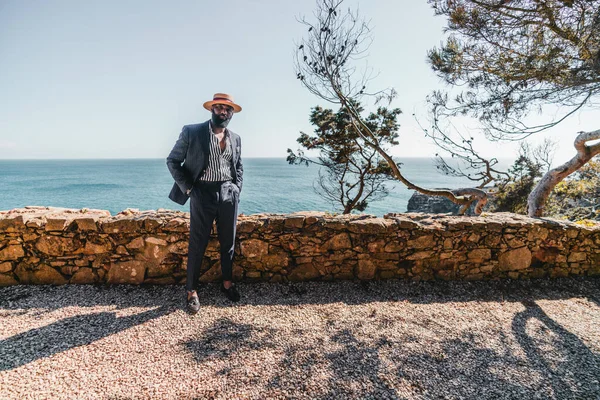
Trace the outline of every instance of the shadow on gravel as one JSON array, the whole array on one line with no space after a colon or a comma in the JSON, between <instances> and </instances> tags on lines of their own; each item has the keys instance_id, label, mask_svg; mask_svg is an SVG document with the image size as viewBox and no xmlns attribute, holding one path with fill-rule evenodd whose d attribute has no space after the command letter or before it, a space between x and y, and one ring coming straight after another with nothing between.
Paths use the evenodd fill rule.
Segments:
<instances>
[{"instance_id":1,"label":"shadow on gravel","mask_svg":"<svg viewBox=\"0 0 600 400\"><path fill-rule=\"evenodd\" d=\"M310 328L298 327L291 337L277 328L237 323L231 319L220 319L184 346L200 365L221 359L224 365L216 374L226 376L244 375L237 357L246 353L270 350L280 356L266 382L258 383L263 376L251 378L246 384L256 383L264 386L265 393L275 394L284 389L302 390L315 383L311 379L318 375L327 382L319 397L332 398L354 397L397 398L396 390L399 385L413 395L429 398L470 398L474 397L491 398L599 398L600 359L577 337L546 315L534 301L586 298L598 306L600 280L588 278L552 280L473 282L426 282L384 281L368 283L346 282L312 282L297 284L240 284L243 305L360 304L403 301L418 304L430 304L452 302L521 302L526 309L516 315L512 323L513 338L502 338L503 332L491 332L492 336L506 342L504 349L490 348L483 338L474 334L450 339L436 332L437 326L425 326L436 339L428 343L419 343L406 326L422 327L427 321L373 318L378 325L377 337L363 337L361 328L331 315L326 336L317 339L303 340ZM5 339L0 341L0 371L9 370L78 346L82 346L184 308L185 289L181 286L83 286L67 285L58 287L46 286L17 286L0 288L0 319L26 313L43 313L67 307L113 306L118 309L151 308L138 314L119 318L111 311L73 316ZM236 307L224 299L217 284L202 285L199 291L202 306ZM514 354L515 340L522 351ZM335 346L322 346L326 341Z\"/></svg>"},{"instance_id":2,"label":"shadow on gravel","mask_svg":"<svg viewBox=\"0 0 600 400\"><path fill-rule=\"evenodd\" d=\"M18 334L0 341L0 371L10 370L40 359L80 346L87 345L103 338L168 314L178 309L182 302L175 300L162 290L156 287L143 288L123 285L118 287L76 285L72 286L16 286L0 288L0 318L5 318L4 310L21 310L17 313L11 311L9 315L31 313L34 308L33 315L37 315L68 307L114 306L118 310L134 307L153 308L127 317L117 317L116 312L101 312L79 315L62 319L48 325Z\"/></svg>"},{"instance_id":3,"label":"shadow on gravel","mask_svg":"<svg viewBox=\"0 0 600 400\"><path fill-rule=\"evenodd\" d=\"M13 369L39 359L49 357L55 354L80 346L86 345L103 338L170 313L168 307L164 306L130 316L122 317L117 317L115 312L103 312L69 317L43 327L31 330L0 341L0 371Z\"/></svg>"},{"instance_id":4,"label":"shadow on gravel","mask_svg":"<svg viewBox=\"0 0 600 400\"><path fill-rule=\"evenodd\" d=\"M482 301L487 302L517 302L541 300L558 300L578 297L587 299L600 306L600 278L582 278L544 279L515 281L509 280L468 282L464 281L432 281L416 282L392 280L365 282L344 281L330 282L276 283L238 283L243 298L239 304L264 305L289 305L341 303L350 304L362 304L384 301L406 301L417 304ZM30 286L0 287L0 311L35 308L50 310L71 306L88 307L103 305L115 305L119 308L165 306L184 308L185 290L183 286L171 285L88 285ZM224 299L219 284L201 284L198 291L201 305L230 307L231 303Z\"/></svg>"},{"instance_id":5,"label":"shadow on gravel","mask_svg":"<svg viewBox=\"0 0 600 400\"><path fill-rule=\"evenodd\" d=\"M488 399L600 399L600 357L589 350L581 340L554 321L534 301L524 301L526 309L515 316L512 323L513 338L500 331L496 335L501 346L491 347L486 338L478 334L466 333L462 337L447 339L441 334L435 340L422 343L423 336L415 338L402 320L384 321L375 336L361 334L362 328L368 321L351 324L338 320L332 323L327 333L316 338L307 334L312 328L297 328L291 334L272 327L265 327L237 323L228 318L219 319L210 327L199 333L198 338L184 344L201 368L211 368L217 362L224 366L214 374L227 378L230 386L241 390L249 385L259 389L261 397L276 397L295 392L299 397L332 398L375 398L398 399L412 398L439 399L477 398ZM254 374L249 374L248 365L243 359L256 360L256 355L268 349L276 349L274 361L250 364ZM535 321L539 326L526 326ZM431 332L435 333L435 327L430 325Z\"/></svg>"},{"instance_id":6,"label":"shadow on gravel","mask_svg":"<svg viewBox=\"0 0 600 400\"><path fill-rule=\"evenodd\" d=\"M359 304L382 301L407 301L418 304L454 302L520 302L526 309L517 313L512 321L512 335L503 332L467 333L460 337L446 338L434 321L421 320L387 319L374 315L372 320L349 324L333 315L324 315L329 321L327 334L316 339L308 333L311 329L299 327L290 334L274 328L235 323L229 319L221 319L184 345L201 367L219 361L225 366L216 373L234 381L244 376L244 384L261 387L261 395L274 397L288 393L313 393L319 398L420 398L595 399L600 398L600 356L589 349L583 341L552 319L536 304L536 300L587 299L595 305L600 291L600 280L585 278L556 280L481 282L376 282L368 284L354 283L313 283L278 285L242 285L243 303L255 305L289 305L342 303ZM278 349L279 356L274 365L257 365L258 376L248 376L242 358L268 349ZM208 286L203 289L202 302L206 305L228 305L219 299L218 288ZM426 329L435 339L422 343L423 337L411 335L411 326ZM376 337L362 335L362 326L373 323L378 325ZM488 343L490 335L498 341L494 347Z\"/></svg>"},{"instance_id":7,"label":"shadow on gravel","mask_svg":"<svg viewBox=\"0 0 600 400\"><path fill-rule=\"evenodd\" d=\"M551 393L560 394L557 398L574 399L591 398L592 392L600 399L600 355L594 353L575 335L564 328L548 316L534 301L523 301L525 310L519 313L513 318L512 329L514 334L534 369L538 370L540 374L546 377L545 382L552 389ZM532 337L528 332L527 327L528 323L534 325L536 336ZM529 332L533 331L530 326Z\"/></svg>"},{"instance_id":8,"label":"shadow on gravel","mask_svg":"<svg viewBox=\"0 0 600 400\"><path fill-rule=\"evenodd\" d=\"M277 329L252 326L254 325L236 323L226 317L219 320L210 328L203 332L199 340L191 341L185 343L185 347L190 353L194 355L195 360L200 363L231 356L243 351L257 351L262 349L275 347L275 342L274 337L277 333ZM217 374L226 374L228 370L222 370Z\"/></svg>"}]
</instances>

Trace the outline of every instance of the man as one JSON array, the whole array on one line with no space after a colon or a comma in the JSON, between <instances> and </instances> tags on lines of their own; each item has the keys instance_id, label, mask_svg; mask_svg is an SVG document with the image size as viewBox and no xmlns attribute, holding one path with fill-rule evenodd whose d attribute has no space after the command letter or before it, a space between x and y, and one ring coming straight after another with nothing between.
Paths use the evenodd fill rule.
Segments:
<instances>
[{"instance_id":1,"label":"man","mask_svg":"<svg viewBox=\"0 0 600 400\"><path fill-rule=\"evenodd\" d=\"M178 140L167 158L167 165L175 181L168 198L183 206L190 198L190 235L188 251L187 278L187 306L189 313L196 314L200 307L197 292L197 285L204 255L209 239L213 223L216 219L220 248L221 266L223 278L221 289L229 300L236 302L240 299L239 293L232 281L232 266L234 251L238 205L243 179L243 167L241 157L241 138L227 127L233 115L242 110L229 94L216 93L211 101L204 102L203 107L212 113L211 119L203 123L184 126Z\"/></svg>"}]
</instances>

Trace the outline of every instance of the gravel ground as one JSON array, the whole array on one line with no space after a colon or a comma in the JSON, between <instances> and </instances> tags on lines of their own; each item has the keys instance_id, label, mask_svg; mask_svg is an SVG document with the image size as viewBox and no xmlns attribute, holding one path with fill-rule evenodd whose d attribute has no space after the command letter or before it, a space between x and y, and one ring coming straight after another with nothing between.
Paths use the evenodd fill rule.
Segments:
<instances>
[{"instance_id":1,"label":"gravel ground","mask_svg":"<svg viewBox=\"0 0 600 400\"><path fill-rule=\"evenodd\" d=\"M21 286L0 288L0 398L37 399L83 398L125 399L134 398L234 398L487 399L600 399L600 279L566 279L550 281L443 282L421 283L390 281L369 283L345 282L288 284L240 284L242 302L232 305L223 298L216 285L206 285L200 290L201 308L199 315L191 316L184 311L184 289L180 286Z\"/></svg>"}]
</instances>

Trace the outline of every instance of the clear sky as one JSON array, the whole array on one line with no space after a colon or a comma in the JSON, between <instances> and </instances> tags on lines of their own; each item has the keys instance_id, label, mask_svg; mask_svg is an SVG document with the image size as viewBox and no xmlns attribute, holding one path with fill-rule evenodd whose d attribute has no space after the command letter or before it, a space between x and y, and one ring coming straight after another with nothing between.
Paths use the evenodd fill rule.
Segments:
<instances>
[{"instance_id":1,"label":"clear sky","mask_svg":"<svg viewBox=\"0 0 600 400\"><path fill-rule=\"evenodd\" d=\"M210 117L201 105L216 92L229 92L244 109L231 120L230 128L242 135L244 157L285 157L287 147L295 148L299 131L312 132L308 117L311 106L327 104L313 96L296 80L293 65L294 44L306 33L296 17L305 15L310 18L315 5L313 0L282 1L266 0L193 1L115 0L91 1L67 0L0 0L0 159L21 158L165 158L184 124L202 122ZM433 156L436 150L423 135L411 114L424 115L426 94L444 86L426 63L426 51L442 41L445 19L435 16L425 0L350 0L346 4L354 9L360 2L360 14L371 20L374 40L367 61L380 74L372 83L372 89L394 87L400 94L391 106L402 108L400 138L402 144L391 151L399 157ZM548 135L562 137L555 160L562 162L573 156L572 142L577 131L597 129L600 112L596 109L577 114ZM489 144L479 141L483 154L504 158L515 157L515 144Z\"/></svg>"}]
</instances>

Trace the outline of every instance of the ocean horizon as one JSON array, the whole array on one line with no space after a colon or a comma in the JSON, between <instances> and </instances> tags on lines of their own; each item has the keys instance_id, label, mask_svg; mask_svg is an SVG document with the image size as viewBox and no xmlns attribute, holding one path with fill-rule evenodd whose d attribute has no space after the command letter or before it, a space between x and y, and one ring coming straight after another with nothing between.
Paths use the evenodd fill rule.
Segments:
<instances>
[{"instance_id":1,"label":"ocean horizon","mask_svg":"<svg viewBox=\"0 0 600 400\"><path fill-rule=\"evenodd\" d=\"M29 206L48 206L81 209L88 208L108 210L113 215L128 208L143 210L169 209L189 212L189 205L181 206L167 198L173 182L164 158L104 158L98 159L0 159L0 211ZM255 157L244 159L244 185L240 200L239 213L247 214L268 213L290 213L300 211L321 211L334 213L343 211L318 195L313 188L319 169L317 165L304 166L288 164L285 158ZM399 158L403 174L413 183L428 188L447 188L472 187L473 183L467 179L446 176L438 172L432 158L404 158ZM405 212L407 203L413 192L399 182L391 181L388 186L390 194L382 200L370 202L364 213L380 216L392 212Z\"/></svg>"}]
</instances>

